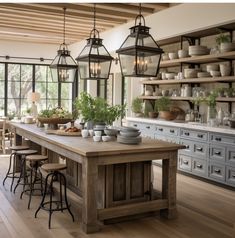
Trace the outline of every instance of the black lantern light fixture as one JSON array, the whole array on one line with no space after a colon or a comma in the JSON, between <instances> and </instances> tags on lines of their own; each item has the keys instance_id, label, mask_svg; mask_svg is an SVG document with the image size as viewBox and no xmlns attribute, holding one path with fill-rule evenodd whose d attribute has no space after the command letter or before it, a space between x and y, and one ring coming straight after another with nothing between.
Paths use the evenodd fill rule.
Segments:
<instances>
[{"instance_id":1,"label":"black lantern light fixture","mask_svg":"<svg viewBox=\"0 0 235 238\"><path fill-rule=\"evenodd\" d=\"M99 32L96 28L96 4L94 4L94 24L93 28L90 33L90 38L87 39L87 43L85 47L83 49L80 54L76 59L78 63L80 76L81 79L93 80L97 80L108 79L109 77L111 65L113 58L109 53L105 47L102 42L104 40L99 38Z\"/></svg>"},{"instance_id":2,"label":"black lantern light fixture","mask_svg":"<svg viewBox=\"0 0 235 238\"><path fill-rule=\"evenodd\" d=\"M130 77L156 77L158 73L161 56L164 52L158 45L149 32L149 27L145 26L145 20L141 12L141 4L139 4L139 13L135 20L135 26L130 28L130 33L121 46L116 52L118 53L122 74L123 76ZM143 21L143 26L142 23L142 19ZM136 23L139 21L139 24Z\"/></svg>"},{"instance_id":3,"label":"black lantern light fixture","mask_svg":"<svg viewBox=\"0 0 235 238\"><path fill-rule=\"evenodd\" d=\"M56 81L65 83L69 83L74 82L75 76L76 78L77 66L76 61L71 57L70 52L66 43L65 42L65 18L66 8L63 8L64 14L63 34L63 42L60 46L59 50L57 51L57 55L52 62L50 66L53 81Z\"/></svg>"}]
</instances>

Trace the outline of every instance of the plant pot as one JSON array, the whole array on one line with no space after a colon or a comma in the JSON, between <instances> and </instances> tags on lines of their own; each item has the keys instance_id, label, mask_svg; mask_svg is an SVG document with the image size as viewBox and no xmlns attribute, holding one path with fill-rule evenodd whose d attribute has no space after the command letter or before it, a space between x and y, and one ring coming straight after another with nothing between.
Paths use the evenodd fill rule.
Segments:
<instances>
[{"instance_id":1,"label":"plant pot","mask_svg":"<svg viewBox=\"0 0 235 238\"><path fill-rule=\"evenodd\" d=\"M150 118L157 118L158 114L158 112L150 112L148 113L149 117Z\"/></svg>"},{"instance_id":2,"label":"plant pot","mask_svg":"<svg viewBox=\"0 0 235 238\"><path fill-rule=\"evenodd\" d=\"M161 119L168 120L173 120L177 117L177 113L169 111L159 111L159 116L157 116Z\"/></svg>"},{"instance_id":3,"label":"plant pot","mask_svg":"<svg viewBox=\"0 0 235 238\"><path fill-rule=\"evenodd\" d=\"M135 113L135 117L142 117L143 115L143 113L141 112L137 113Z\"/></svg>"}]
</instances>

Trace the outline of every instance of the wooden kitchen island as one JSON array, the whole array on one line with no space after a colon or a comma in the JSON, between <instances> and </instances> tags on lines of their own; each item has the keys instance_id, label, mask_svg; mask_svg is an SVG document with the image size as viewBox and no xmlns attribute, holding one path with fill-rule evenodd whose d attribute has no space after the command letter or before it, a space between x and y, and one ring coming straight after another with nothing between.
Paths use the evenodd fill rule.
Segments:
<instances>
[{"instance_id":1,"label":"wooden kitchen island","mask_svg":"<svg viewBox=\"0 0 235 238\"><path fill-rule=\"evenodd\" d=\"M66 173L72 190L79 196L82 209L82 227L85 233L97 232L101 226L101 222L114 222L121 218L126 219L139 214L151 215L155 211L160 211L161 215L170 219L176 217L176 182L177 160L177 150L185 147L184 146L160 141L143 138L142 144L136 145L126 145L115 142L93 142L92 138L86 138L46 134L44 128L39 128L35 125L12 123L12 128L16 135L16 143L20 143L20 138L24 137L43 148L48 154L50 162L54 162L57 154L58 163L64 157L68 167ZM154 189L152 185L152 160L163 160L162 167L162 190L160 196L155 196Z\"/></svg>"}]
</instances>

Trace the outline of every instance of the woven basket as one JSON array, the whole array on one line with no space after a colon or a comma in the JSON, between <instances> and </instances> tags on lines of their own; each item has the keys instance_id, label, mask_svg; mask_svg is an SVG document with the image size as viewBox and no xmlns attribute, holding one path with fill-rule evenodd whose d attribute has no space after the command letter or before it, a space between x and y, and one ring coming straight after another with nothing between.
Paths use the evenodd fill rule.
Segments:
<instances>
[{"instance_id":1,"label":"woven basket","mask_svg":"<svg viewBox=\"0 0 235 238\"><path fill-rule=\"evenodd\" d=\"M37 118L39 122L49 124L65 124L72 121L72 119L64 118L47 118L39 117Z\"/></svg>"},{"instance_id":2,"label":"woven basket","mask_svg":"<svg viewBox=\"0 0 235 238\"><path fill-rule=\"evenodd\" d=\"M159 111L159 116L157 116L161 119L168 120L172 120L176 119L176 118L178 114L179 113L168 111Z\"/></svg>"}]
</instances>

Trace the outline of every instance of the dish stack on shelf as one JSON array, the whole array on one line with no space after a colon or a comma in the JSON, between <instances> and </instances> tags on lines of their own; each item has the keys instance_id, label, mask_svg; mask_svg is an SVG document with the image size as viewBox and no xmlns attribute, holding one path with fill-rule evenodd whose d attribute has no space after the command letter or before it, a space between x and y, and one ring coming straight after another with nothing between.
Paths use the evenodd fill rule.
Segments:
<instances>
[{"instance_id":1,"label":"dish stack on shelf","mask_svg":"<svg viewBox=\"0 0 235 238\"><path fill-rule=\"evenodd\" d=\"M124 144L137 144L141 143L142 139L140 135L141 133L138 129L130 127L122 127L120 131L120 133L117 137L117 142Z\"/></svg>"}]
</instances>

